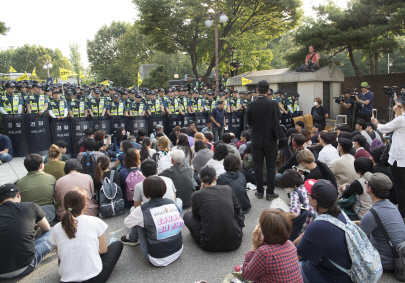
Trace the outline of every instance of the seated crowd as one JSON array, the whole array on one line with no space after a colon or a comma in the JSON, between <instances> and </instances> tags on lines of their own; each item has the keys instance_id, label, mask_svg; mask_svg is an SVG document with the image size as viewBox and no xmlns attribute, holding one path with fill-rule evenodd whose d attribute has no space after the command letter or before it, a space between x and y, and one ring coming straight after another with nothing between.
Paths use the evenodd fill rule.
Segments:
<instances>
[{"instance_id":1,"label":"seated crowd","mask_svg":"<svg viewBox=\"0 0 405 283\"><path fill-rule=\"evenodd\" d=\"M14 184L0 185L0 216L3 220L0 225L0 278L13 278L31 273L54 248L59 260L58 270L61 282L106 282L122 253L123 245L138 245L145 260L155 266L166 266L178 259L184 249L181 230L184 224L200 249L211 252L233 251L241 247L246 214L252 209L247 191L248 183L256 186L250 130L243 131L237 141L232 133L224 133L221 140L215 141L209 123L202 133L193 128L175 127L173 132L166 136L160 124L149 138L142 128L136 136L129 136L124 128L118 128L111 138L102 131L92 132L87 129L79 143L82 152L70 160L66 154L67 144L62 141L54 142L44 160L39 154L29 154L23 162L28 174ZM319 131L322 125L314 124L311 135L302 122L296 123L278 143L278 167L276 178L279 186L287 192L289 201L288 210L268 209L262 212L252 235L252 247L247 253L240 273L243 278L255 282L352 282L352 278L343 270L351 269L352 261L344 231L335 222L354 230L357 224L380 256L384 272L395 272L395 258L384 236L386 230L394 246L405 241L405 227L403 217L396 206L398 187L394 185L395 175L387 161L387 149L374 125L360 119L356 125L356 131L349 133L345 127L339 127L337 132ZM103 195L111 194L111 187L116 189L113 196L115 204L120 203L130 210L123 224L130 230L120 240L107 245L105 234L108 226L102 219ZM265 184L267 179L266 161L264 163L263 174ZM378 215L384 227L380 226L373 213Z\"/></svg>"}]
</instances>

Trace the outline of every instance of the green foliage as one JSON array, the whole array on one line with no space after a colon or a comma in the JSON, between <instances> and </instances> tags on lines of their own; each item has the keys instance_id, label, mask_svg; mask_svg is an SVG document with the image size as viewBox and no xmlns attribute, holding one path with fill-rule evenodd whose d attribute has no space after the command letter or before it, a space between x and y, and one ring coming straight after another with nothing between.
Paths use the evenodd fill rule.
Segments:
<instances>
[{"instance_id":1,"label":"green foliage","mask_svg":"<svg viewBox=\"0 0 405 283\"><path fill-rule=\"evenodd\" d=\"M7 31L8 32L10 30L8 29L10 28L6 27L5 23L0 21L0 33L1 35L5 35Z\"/></svg>"},{"instance_id":2,"label":"green foliage","mask_svg":"<svg viewBox=\"0 0 405 283\"><path fill-rule=\"evenodd\" d=\"M156 86L166 88L170 85L168 83L169 79L169 75L166 69L162 66L157 66L150 71L148 76L144 79L141 85L141 87L143 87L152 88Z\"/></svg>"},{"instance_id":3,"label":"green foliage","mask_svg":"<svg viewBox=\"0 0 405 283\"><path fill-rule=\"evenodd\" d=\"M78 81L80 80L79 73L81 71L83 71L83 66L81 60L81 56L79 48L79 45L75 43L70 43L69 46L70 53L69 60L71 64L73 67L73 71L79 75L75 76Z\"/></svg>"}]
</instances>

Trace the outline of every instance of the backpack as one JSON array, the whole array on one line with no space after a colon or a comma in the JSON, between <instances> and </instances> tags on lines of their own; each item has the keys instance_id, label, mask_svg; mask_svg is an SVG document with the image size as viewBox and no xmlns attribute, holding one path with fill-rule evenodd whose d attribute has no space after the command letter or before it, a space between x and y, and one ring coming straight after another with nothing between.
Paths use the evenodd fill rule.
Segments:
<instances>
[{"instance_id":1,"label":"backpack","mask_svg":"<svg viewBox=\"0 0 405 283\"><path fill-rule=\"evenodd\" d=\"M107 177L101 182L102 186L99 192L99 215L106 218L123 213L125 209L125 206L121 188L117 184L113 183L113 180L115 171L111 170L110 176L109 180Z\"/></svg>"},{"instance_id":2,"label":"backpack","mask_svg":"<svg viewBox=\"0 0 405 283\"><path fill-rule=\"evenodd\" d=\"M157 157L157 161L158 173L159 174L163 171L171 167L172 165L170 152L159 152Z\"/></svg>"},{"instance_id":3,"label":"backpack","mask_svg":"<svg viewBox=\"0 0 405 283\"><path fill-rule=\"evenodd\" d=\"M126 179L126 191L127 199L128 201L132 201L134 196L134 191L135 185L145 180L145 178L137 169L136 171L132 169L128 168L127 168L130 172Z\"/></svg>"},{"instance_id":4,"label":"backpack","mask_svg":"<svg viewBox=\"0 0 405 283\"><path fill-rule=\"evenodd\" d=\"M95 174L95 171L97 163L95 156L94 157L93 152L89 154L88 155L85 151L81 160L82 169L81 173L90 175L93 178Z\"/></svg>"},{"instance_id":5,"label":"backpack","mask_svg":"<svg viewBox=\"0 0 405 283\"><path fill-rule=\"evenodd\" d=\"M370 211L373 215L378 225L382 230L385 238L392 252L395 259L395 273L396 279L404 282L405 280L405 241L400 243L395 247L392 242L390 237L389 236L376 211L372 208L371 207Z\"/></svg>"},{"instance_id":6,"label":"backpack","mask_svg":"<svg viewBox=\"0 0 405 283\"><path fill-rule=\"evenodd\" d=\"M381 261L378 251L373 247L366 235L359 226L358 226L351 221L343 211L342 213L348 223L345 224L333 216L326 214L319 215L314 221L325 221L333 224L344 231L347 244L347 248L352 262L352 267L348 270L333 262L332 260L328 259L332 264L345 273L348 274L353 282L370 282L368 283L378 282L383 272Z\"/></svg>"}]
</instances>

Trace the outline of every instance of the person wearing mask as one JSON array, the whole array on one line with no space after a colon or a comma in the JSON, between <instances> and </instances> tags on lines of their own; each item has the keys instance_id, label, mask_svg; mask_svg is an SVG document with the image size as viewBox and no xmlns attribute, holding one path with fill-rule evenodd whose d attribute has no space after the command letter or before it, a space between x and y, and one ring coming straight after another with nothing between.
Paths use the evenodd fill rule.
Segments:
<instances>
[{"instance_id":1,"label":"person wearing mask","mask_svg":"<svg viewBox=\"0 0 405 283\"><path fill-rule=\"evenodd\" d=\"M218 176L217 183L219 185L226 185L230 186L238 200L239 203L244 214L248 213L251 207L250 201L246 191L247 184L246 179L243 173L239 172L239 168L240 164L236 156L232 155L228 155L224 161L224 167L226 172Z\"/></svg>"},{"instance_id":2,"label":"person wearing mask","mask_svg":"<svg viewBox=\"0 0 405 283\"><path fill-rule=\"evenodd\" d=\"M56 181L60 178L64 176L65 176L64 170L65 162L60 160L62 156L62 150L56 145L54 144L53 143L48 151L48 155L49 161L44 166L44 167L43 171L46 173L51 175L55 177Z\"/></svg>"},{"instance_id":3,"label":"person wearing mask","mask_svg":"<svg viewBox=\"0 0 405 283\"><path fill-rule=\"evenodd\" d=\"M9 137L5 135L1 134L0 135L0 165L2 165L4 161L5 162L10 162L13 158L13 149L11 141Z\"/></svg>"},{"instance_id":4,"label":"person wearing mask","mask_svg":"<svg viewBox=\"0 0 405 283\"><path fill-rule=\"evenodd\" d=\"M11 183L7 183L0 186L0 248L0 279L9 279L24 276L30 273L36 269L49 252L53 251L53 245L50 240L51 232L50 226L45 216L45 212L36 204L31 202L22 202L20 192L17 186Z\"/></svg>"},{"instance_id":5,"label":"person wearing mask","mask_svg":"<svg viewBox=\"0 0 405 283\"><path fill-rule=\"evenodd\" d=\"M339 158L339 154L337 150L332 144L336 139L330 132L321 132L320 135L319 142L323 147L319 154L318 160L328 165L334 160Z\"/></svg>"},{"instance_id":6,"label":"person wearing mask","mask_svg":"<svg viewBox=\"0 0 405 283\"><path fill-rule=\"evenodd\" d=\"M201 190L195 192L192 196L192 212L189 211L184 214L184 223L189 230L192 237L199 247L206 251L213 252L233 251L239 248L242 242L242 229L244 226L244 216L237 199L230 186L220 186L216 184L217 178L216 169L209 165L205 165L200 171Z\"/></svg>"},{"instance_id":7,"label":"person wearing mask","mask_svg":"<svg viewBox=\"0 0 405 283\"><path fill-rule=\"evenodd\" d=\"M121 241L126 244L127 243L131 244L136 243L140 245L141 252L146 260L155 266L166 266L178 259L183 251L183 244L181 230L184 222L181 216L181 211L172 200L163 197L168 189L163 179L157 176L152 176L147 178L143 182L143 191L145 196L149 201L141 205L136 207L124 221L126 227L131 228L131 233L127 236L122 236ZM168 217L171 219L171 225L166 225Z\"/></svg>"},{"instance_id":8,"label":"person wearing mask","mask_svg":"<svg viewBox=\"0 0 405 283\"><path fill-rule=\"evenodd\" d=\"M48 174L43 171L44 167L43 161L41 156L37 154L29 154L24 160L24 166L28 172L26 176L20 179L16 184L19 190L19 193L23 202L31 202L35 203L39 206L49 205L54 203L55 193L55 188L56 180L54 176Z\"/></svg>"},{"instance_id":9,"label":"person wearing mask","mask_svg":"<svg viewBox=\"0 0 405 283\"><path fill-rule=\"evenodd\" d=\"M367 124L365 120L361 119L360 118L357 122L357 124L355 126L357 131L363 136L364 136L368 144L371 145L373 139L370 136L366 130L367 128Z\"/></svg>"},{"instance_id":10,"label":"person wearing mask","mask_svg":"<svg viewBox=\"0 0 405 283\"><path fill-rule=\"evenodd\" d=\"M105 235L108 225L99 218L92 216L84 215L84 211L86 206L87 194L85 190L79 187L74 187L64 194L63 203L65 213L60 223L56 224L51 233L50 240L55 247L59 262L58 272L61 277L61 282L99 282L103 283L107 281L122 252L123 244L118 241L114 242L107 246Z\"/></svg>"},{"instance_id":11,"label":"person wearing mask","mask_svg":"<svg viewBox=\"0 0 405 283\"><path fill-rule=\"evenodd\" d=\"M320 97L316 97L314 100L314 105L311 110L311 114L313 117L313 122L314 124L317 123L320 125L319 131L323 131L325 129L326 125L326 120L329 116L328 111L325 106L322 105L322 100Z\"/></svg>"},{"instance_id":12,"label":"person wearing mask","mask_svg":"<svg viewBox=\"0 0 405 283\"><path fill-rule=\"evenodd\" d=\"M355 158L349 153L352 147L352 143L349 139L343 138L338 138L338 150L340 157L336 159L329 164L329 169L332 171L336 178L338 189L345 184L351 183L359 178L359 177L355 170L354 165ZM317 178L312 178L315 179Z\"/></svg>"},{"instance_id":13,"label":"person wearing mask","mask_svg":"<svg viewBox=\"0 0 405 283\"><path fill-rule=\"evenodd\" d=\"M355 95L356 99L357 102L361 104L361 108L360 119L364 119L366 122L370 122L371 120L373 108L373 93L369 91L370 87L367 82L362 82L361 85L361 91L359 95Z\"/></svg>"},{"instance_id":14,"label":"person wearing mask","mask_svg":"<svg viewBox=\"0 0 405 283\"><path fill-rule=\"evenodd\" d=\"M355 135L352 140L352 144L354 148L356 151L355 155L355 159L362 157L370 158L370 155L368 151L364 148L367 142L366 138L362 135Z\"/></svg>"}]
</instances>

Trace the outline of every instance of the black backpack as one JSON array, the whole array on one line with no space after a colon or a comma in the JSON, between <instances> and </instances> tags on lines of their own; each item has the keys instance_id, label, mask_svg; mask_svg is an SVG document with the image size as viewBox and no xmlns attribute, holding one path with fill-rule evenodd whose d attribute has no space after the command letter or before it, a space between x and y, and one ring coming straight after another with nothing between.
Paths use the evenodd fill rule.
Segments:
<instances>
[{"instance_id":1,"label":"black backpack","mask_svg":"<svg viewBox=\"0 0 405 283\"><path fill-rule=\"evenodd\" d=\"M97 165L96 159L93 153L87 154L85 151L81 160L82 169L81 173L90 175L93 178L95 174L96 165Z\"/></svg>"},{"instance_id":2,"label":"black backpack","mask_svg":"<svg viewBox=\"0 0 405 283\"><path fill-rule=\"evenodd\" d=\"M101 180L102 187L99 192L98 195L99 211L99 215L106 218L111 217L115 215L123 213L125 209L125 207L122 190L118 185L113 182L115 171L111 169L110 179L106 178L102 181Z\"/></svg>"}]
</instances>

